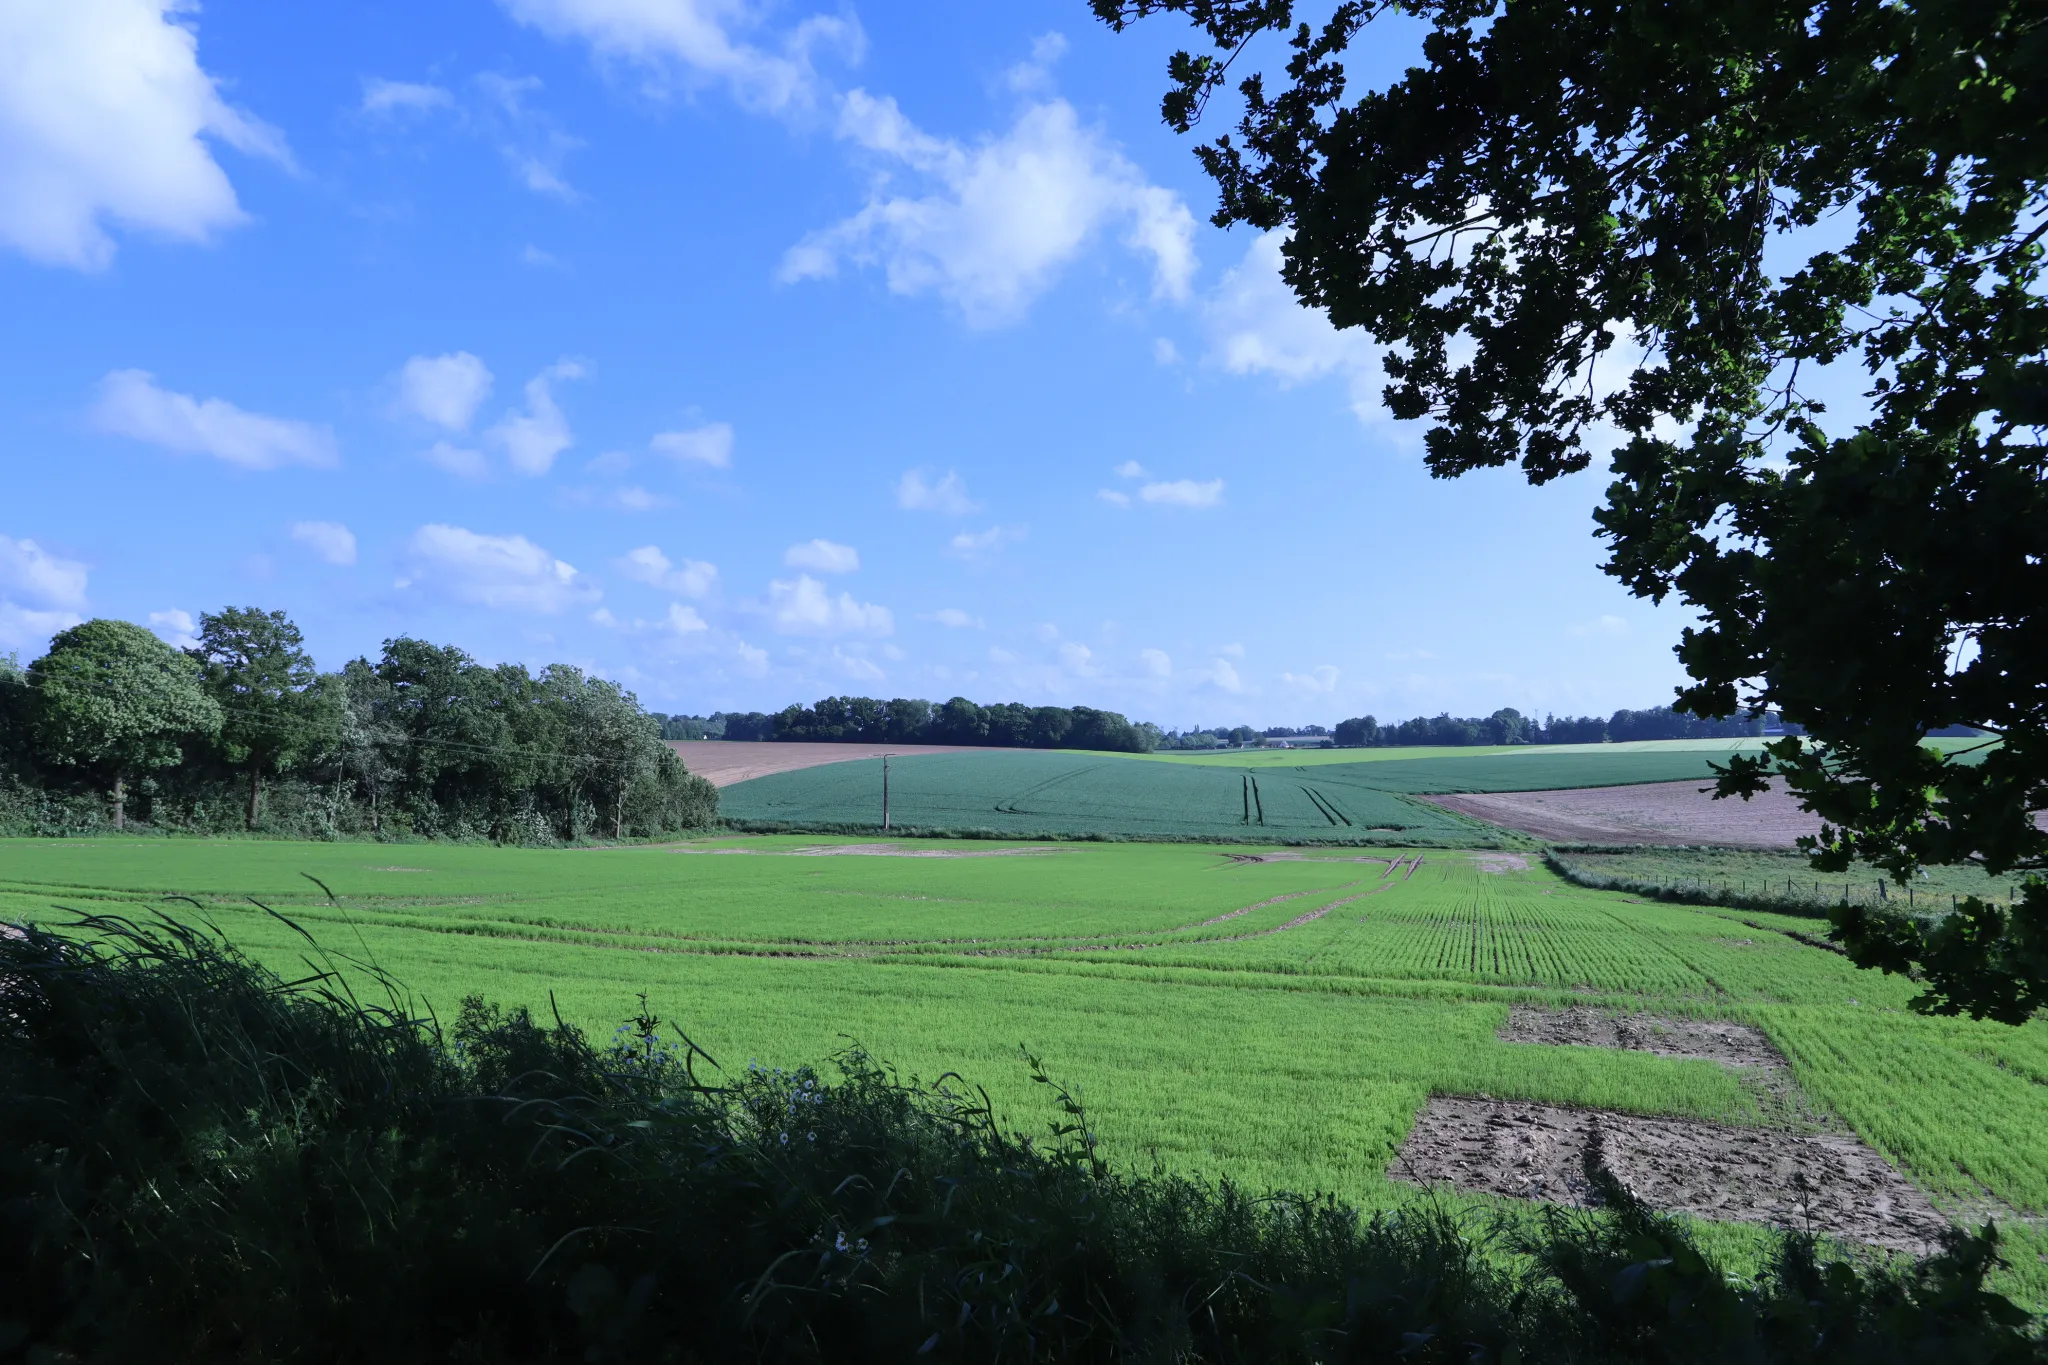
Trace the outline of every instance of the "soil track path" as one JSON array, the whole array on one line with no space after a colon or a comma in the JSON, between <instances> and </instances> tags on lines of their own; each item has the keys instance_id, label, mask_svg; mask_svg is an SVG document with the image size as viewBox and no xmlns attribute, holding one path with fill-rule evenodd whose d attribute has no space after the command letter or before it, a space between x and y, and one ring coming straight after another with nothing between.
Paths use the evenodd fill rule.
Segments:
<instances>
[{"instance_id":1,"label":"soil track path","mask_svg":"<svg viewBox=\"0 0 2048 1365\"><path fill-rule=\"evenodd\" d=\"M837 743L710 741L669 741L669 746L681 757L689 771L721 787L776 773L883 756L911 757L929 754L1003 751L990 746L902 745L890 746Z\"/></svg>"}]
</instances>

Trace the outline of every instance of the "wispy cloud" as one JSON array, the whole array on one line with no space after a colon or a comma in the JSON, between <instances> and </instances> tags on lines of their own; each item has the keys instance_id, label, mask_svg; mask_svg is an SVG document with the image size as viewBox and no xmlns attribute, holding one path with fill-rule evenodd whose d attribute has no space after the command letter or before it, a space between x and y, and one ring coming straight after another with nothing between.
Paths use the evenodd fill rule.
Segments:
<instances>
[{"instance_id":1,"label":"wispy cloud","mask_svg":"<svg viewBox=\"0 0 2048 1365\"><path fill-rule=\"evenodd\" d=\"M1154 482L1143 485L1139 491L1139 498L1148 503L1194 509L1211 508L1221 504L1224 482L1221 478L1206 481L1182 480Z\"/></svg>"},{"instance_id":2,"label":"wispy cloud","mask_svg":"<svg viewBox=\"0 0 2048 1365\"><path fill-rule=\"evenodd\" d=\"M897 503L904 509L932 511L950 515L964 515L979 510L981 505L970 498L965 485L957 473L951 470L935 482L928 482L924 469L911 469L903 474L897 486Z\"/></svg>"},{"instance_id":3,"label":"wispy cloud","mask_svg":"<svg viewBox=\"0 0 2048 1365\"><path fill-rule=\"evenodd\" d=\"M985 558L995 555L1006 545L1019 542L1026 538L1027 528L1021 526L1013 527L993 526L981 532L961 532L952 537L946 551L955 557L969 560Z\"/></svg>"},{"instance_id":4,"label":"wispy cloud","mask_svg":"<svg viewBox=\"0 0 2048 1365\"><path fill-rule=\"evenodd\" d=\"M181 453L205 454L248 470L270 470L289 465L333 466L339 459L332 432L312 424L249 412L219 398L198 399L158 387L152 375L139 369L111 371L101 382L92 420L98 429Z\"/></svg>"},{"instance_id":5,"label":"wispy cloud","mask_svg":"<svg viewBox=\"0 0 2048 1365\"><path fill-rule=\"evenodd\" d=\"M790 546L783 554L784 566L828 574L845 574L857 571L860 565L860 559L856 548L820 538Z\"/></svg>"},{"instance_id":6,"label":"wispy cloud","mask_svg":"<svg viewBox=\"0 0 2048 1365\"><path fill-rule=\"evenodd\" d=\"M729 423L718 422L687 430L660 432L650 439L649 446L656 453L683 463L695 463L721 469L730 467L735 443L734 429Z\"/></svg>"},{"instance_id":7,"label":"wispy cloud","mask_svg":"<svg viewBox=\"0 0 2048 1365\"><path fill-rule=\"evenodd\" d=\"M290 532L292 540L303 546L317 558L331 565L344 566L353 565L357 558L357 542L354 533L344 524L328 521L300 521L292 525Z\"/></svg>"}]
</instances>

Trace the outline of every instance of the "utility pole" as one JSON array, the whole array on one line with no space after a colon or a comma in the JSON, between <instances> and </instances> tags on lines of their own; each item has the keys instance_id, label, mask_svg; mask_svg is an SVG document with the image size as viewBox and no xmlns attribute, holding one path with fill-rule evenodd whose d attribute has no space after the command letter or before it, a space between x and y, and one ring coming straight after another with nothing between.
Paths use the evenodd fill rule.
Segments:
<instances>
[{"instance_id":1,"label":"utility pole","mask_svg":"<svg viewBox=\"0 0 2048 1365\"><path fill-rule=\"evenodd\" d=\"M886 833L890 828L889 795L889 755L882 755L882 828Z\"/></svg>"}]
</instances>

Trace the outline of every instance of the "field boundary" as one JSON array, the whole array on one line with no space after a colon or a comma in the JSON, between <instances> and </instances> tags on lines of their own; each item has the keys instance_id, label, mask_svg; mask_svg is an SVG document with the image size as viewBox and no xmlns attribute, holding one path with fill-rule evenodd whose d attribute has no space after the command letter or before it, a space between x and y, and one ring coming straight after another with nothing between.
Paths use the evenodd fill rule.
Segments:
<instances>
[{"instance_id":1,"label":"field boundary","mask_svg":"<svg viewBox=\"0 0 2048 1365\"><path fill-rule=\"evenodd\" d=\"M909 838L1009 840L1013 841L1214 845L1220 844L1300 847L1471 849L1525 847L1523 842L1508 843L1494 831L1474 824L1471 837L1454 839L1392 827L1374 827L1352 837L1285 835L1267 828L1263 832L1198 834L1030 831L1001 831L986 827L940 827L893 824L886 830L874 822L792 821L729 817L721 822L732 832L747 834L790 834Z\"/></svg>"},{"instance_id":2,"label":"field boundary","mask_svg":"<svg viewBox=\"0 0 2048 1365\"><path fill-rule=\"evenodd\" d=\"M1543 849L1545 865L1572 884L1590 890L1616 891L1659 902L1701 907L1750 910L1812 920L1827 920L1832 907L1849 902L1813 898L1792 898L1741 891L1707 883L1677 882L1653 882L1635 878L1613 876L1580 867L1569 860L1569 853L1640 853L1654 850L1654 846L1626 846L1567 845ZM1716 851L1695 846L1670 846L1689 852ZM1821 945L1838 951L1832 943ZM1752 852L1747 849L1732 849L1736 852Z\"/></svg>"}]
</instances>

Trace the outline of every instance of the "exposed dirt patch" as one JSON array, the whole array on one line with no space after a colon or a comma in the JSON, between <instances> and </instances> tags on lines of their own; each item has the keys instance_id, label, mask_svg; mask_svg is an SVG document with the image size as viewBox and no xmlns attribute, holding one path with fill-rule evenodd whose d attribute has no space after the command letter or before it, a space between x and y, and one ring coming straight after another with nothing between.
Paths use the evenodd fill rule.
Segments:
<instances>
[{"instance_id":1,"label":"exposed dirt patch","mask_svg":"<svg viewBox=\"0 0 2048 1365\"><path fill-rule=\"evenodd\" d=\"M1451 794L1421 797L1451 810L1549 840L1612 844L1675 845L1687 844L1791 849L1801 835L1819 835L1820 820L1799 808L1796 799L1779 784L1751 800L1712 800L1710 782L1694 780L1611 787L1486 794Z\"/></svg>"},{"instance_id":2,"label":"exposed dirt patch","mask_svg":"<svg viewBox=\"0 0 2048 1365\"><path fill-rule=\"evenodd\" d=\"M1432 1097L1388 1173L1394 1179L1585 1207L1602 1202L1595 1173L1604 1170L1651 1208L1715 1219L1807 1228L1859 1242L1923 1255L1934 1248L1948 1225L1927 1199L1875 1153L1851 1137L1812 1135L1480 1098Z\"/></svg>"},{"instance_id":3,"label":"exposed dirt patch","mask_svg":"<svg viewBox=\"0 0 2048 1365\"><path fill-rule=\"evenodd\" d=\"M1502 875L1507 873L1527 871L1529 866L1527 859L1519 855L1500 853L1481 853L1472 855L1472 862L1482 874Z\"/></svg>"},{"instance_id":4,"label":"exposed dirt patch","mask_svg":"<svg viewBox=\"0 0 2048 1365\"><path fill-rule=\"evenodd\" d=\"M1798 1083L1786 1061L1763 1032L1751 1026L1723 1021L1685 1019L1648 1014L1626 1014L1580 1005L1559 1011L1516 1005L1498 1035L1503 1041L1542 1045L1575 1045L1643 1051L1666 1057L1715 1061L1735 1072L1754 1098L1767 1123L1784 1130L1811 1134L1848 1132L1837 1118L1815 1108Z\"/></svg>"},{"instance_id":5,"label":"exposed dirt patch","mask_svg":"<svg viewBox=\"0 0 2048 1365\"><path fill-rule=\"evenodd\" d=\"M1619 1014L1584 1006L1548 1010L1516 1005L1498 1036L1505 1042L1587 1046L1646 1051L1660 1056L1706 1059L1734 1066L1784 1069L1786 1061L1759 1029L1736 1023L1675 1018L1646 1014Z\"/></svg>"},{"instance_id":6,"label":"exposed dirt patch","mask_svg":"<svg viewBox=\"0 0 2048 1365\"><path fill-rule=\"evenodd\" d=\"M669 741L690 772L722 787L770 774L887 755L900 758L942 753L999 751L987 746L959 746L925 745L872 746L856 744L788 742L702 741Z\"/></svg>"},{"instance_id":7,"label":"exposed dirt patch","mask_svg":"<svg viewBox=\"0 0 2048 1365\"><path fill-rule=\"evenodd\" d=\"M1314 894L1318 894L1317 890L1305 890L1281 895L1256 903L1230 911L1192 925L1178 927L1171 932L1180 932L1186 929L1205 927L1237 918L1256 910L1287 901Z\"/></svg>"}]
</instances>

